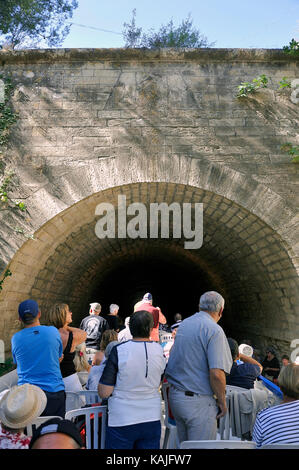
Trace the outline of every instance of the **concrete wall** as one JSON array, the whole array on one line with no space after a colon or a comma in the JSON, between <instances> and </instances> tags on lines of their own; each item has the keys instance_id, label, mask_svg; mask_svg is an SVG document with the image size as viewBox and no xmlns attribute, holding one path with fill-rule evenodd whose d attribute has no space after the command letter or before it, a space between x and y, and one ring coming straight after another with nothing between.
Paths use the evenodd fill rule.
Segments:
<instances>
[{"instance_id":1,"label":"concrete wall","mask_svg":"<svg viewBox=\"0 0 299 470\"><path fill-rule=\"evenodd\" d=\"M17 330L16 311L18 303L29 296L34 296L46 310L54 300L64 300L74 305L75 318L79 319L95 286L100 284L112 265L125 259L141 256L144 250L161 258L169 256L192 262L209 283L227 296L227 322L236 334L248 333L261 345L271 341L287 350L291 339L298 338L298 251L298 168L280 148L284 142L298 143L298 106L290 100L291 90L278 90L278 82L285 76L291 80L299 77L298 62L277 50L201 50L197 51L85 50L61 50L19 51L0 54L1 74L12 77L15 88L13 104L20 118L13 127L10 145L5 155L7 166L15 171L18 183L14 195L25 199L27 210L25 217L0 211L0 269L10 268L14 275L5 281L0 300L0 328L8 350L11 335ZM129 202L204 202L204 246L195 253L188 252L176 241L138 241L132 244L130 240L99 241L94 234L96 204L103 201L115 202L118 193L126 194ZM250 81L263 73L269 78L269 86L242 100L236 98L237 87L241 82ZM34 234L34 241L15 231L20 226L26 234Z\"/></svg>"}]
</instances>

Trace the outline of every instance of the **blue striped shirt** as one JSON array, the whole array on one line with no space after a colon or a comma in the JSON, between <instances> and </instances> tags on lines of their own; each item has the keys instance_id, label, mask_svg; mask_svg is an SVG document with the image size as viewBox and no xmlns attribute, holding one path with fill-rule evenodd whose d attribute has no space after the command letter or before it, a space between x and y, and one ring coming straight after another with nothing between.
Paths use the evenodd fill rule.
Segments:
<instances>
[{"instance_id":1,"label":"blue striped shirt","mask_svg":"<svg viewBox=\"0 0 299 470\"><path fill-rule=\"evenodd\" d=\"M252 440L255 441L258 447L268 444L277 443L299 443L299 399L291 402L285 403L265 409L258 413L253 430Z\"/></svg>"}]
</instances>

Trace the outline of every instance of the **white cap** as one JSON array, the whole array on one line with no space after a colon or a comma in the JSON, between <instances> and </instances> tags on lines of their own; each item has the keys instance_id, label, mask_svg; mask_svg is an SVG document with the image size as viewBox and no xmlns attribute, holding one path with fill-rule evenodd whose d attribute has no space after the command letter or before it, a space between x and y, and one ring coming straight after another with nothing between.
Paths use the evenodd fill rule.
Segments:
<instances>
[{"instance_id":1,"label":"white cap","mask_svg":"<svg viewBox=\"0 0 299 470\"><path fill-rule=\"evenodd\" d=\"M240 346L239 344L239 353L245 355L249 357L252 357L253 353L253 348L249 345L245 344L241 344Z\"/></svg>"},{"instance_id":2,"label":"white cap","mask_svg":"<svg viewBox=\"0 0 299 470\"><path fill-rule=\"evenodd\" d=\"M101 311L101 305L99 303L95 302L96 303L90 303L90 306L92 310L92 312L97 311Z\"/></svg>"}]
</instances>

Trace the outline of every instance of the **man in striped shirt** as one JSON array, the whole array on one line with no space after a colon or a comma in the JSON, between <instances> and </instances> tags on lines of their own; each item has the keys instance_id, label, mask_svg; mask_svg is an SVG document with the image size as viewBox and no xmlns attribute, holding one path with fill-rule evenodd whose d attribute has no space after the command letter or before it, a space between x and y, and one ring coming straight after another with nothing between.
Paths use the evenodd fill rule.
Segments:
<instances>
[{"instance_id":1,"label":"man in striped shirt","mask_svg":"<svg viewBox=\"0 0 299 470\"><path fill-rule=\"evenodd\" d=\"M282 370L278 378L278 383L283 393L283 400L281 404L273 407L267 408L258 413L254 426L252 440L256 442L258 448L267 444L282 443L299 443L299 365L291 363Z\"/></svg>"}]
</instances>

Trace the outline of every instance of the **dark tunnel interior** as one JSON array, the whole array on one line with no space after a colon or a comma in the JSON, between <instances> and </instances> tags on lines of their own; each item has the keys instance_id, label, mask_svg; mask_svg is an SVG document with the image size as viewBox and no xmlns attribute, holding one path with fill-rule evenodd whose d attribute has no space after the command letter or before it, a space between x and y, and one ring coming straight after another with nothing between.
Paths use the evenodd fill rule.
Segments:
<instances>
[{"instance_id":1,"label":"dark tunnel interior","mask_svg":"<svg viewBox=\"0 0 299 470\"><path fill-rule=\"evenodd\" d=\"M123 320L133 312L135 303L142 299L145 292L150 292L153 296L153 305L160 307L167 320L167 324L171 325L174 321L174 315L179 312L184 319L198 311L199 299L202 294L209 290L215 290L215 285L205 272L200 269L192 261L181 263L174 259L161 257L161 253L155 257L151 255L144 259L118 263L106 276L100 284L95 287L90 296L93 302L101 302L103 315L108 313L110 304L115 303L120 306L119 315Z\"/></svg>"}]
</instances>

